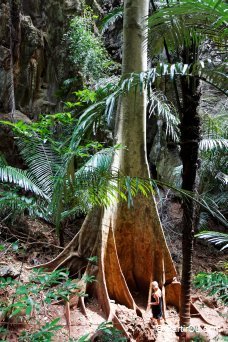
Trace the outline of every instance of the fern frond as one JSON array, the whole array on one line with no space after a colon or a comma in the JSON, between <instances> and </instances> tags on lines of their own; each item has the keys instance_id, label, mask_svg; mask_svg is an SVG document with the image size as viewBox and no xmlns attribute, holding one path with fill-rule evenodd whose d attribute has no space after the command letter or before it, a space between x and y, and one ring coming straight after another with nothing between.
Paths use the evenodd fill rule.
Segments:
<instances>
[{"instance_id":1,"label":"fern frond","mask_svg":"<svg viewBox=\"0 0 228 342\"><path fill-rule=\"evenodd\" d=\"M203 115L201 115L201 119L202 133L204 138L210 138L221 139L219 138L227 139L228 137L228 120L226 110L226 106L224 106L225 114L216 114L216 116L213 116L206 113L203 113Z\"/></svg>"}]
</instances>

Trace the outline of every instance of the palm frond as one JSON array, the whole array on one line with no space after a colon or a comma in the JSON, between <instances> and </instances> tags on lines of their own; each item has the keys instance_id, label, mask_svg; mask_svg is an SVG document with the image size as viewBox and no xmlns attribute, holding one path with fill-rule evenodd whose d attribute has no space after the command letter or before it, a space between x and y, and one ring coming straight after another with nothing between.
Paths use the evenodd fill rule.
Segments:
<instances>
[{"instance_id":1,"label":"palm frond","mask_svg":"<svg viewBox=\"0 0 228 342\"><path fill-rule=\"evenodd\" d=\"M188 201L188 199L195 202L198 205L204 210L209 213L212 217L219 221L223 226L228 227L228 223L225 216L223 215L218 206L212 198L206 194L201 194L193 193L177 187L172 184L163 181L157 180L151 180L153 185L154 182L158 186L166 187L166 188L170 189L176 193L180 196L184 198Z\"/></svg>"},{"instance_id":2,"label":"palm frond","mask_svg":"<svg viewBox=\"0 0 228 342\"><path fill-rule=\"evenodd\" d=\"M222 92L227 95L227 75L225 71L225 65L221 66L214 66L212 62L209 60L202 61L200 60L196 62L188 64L178 62L173 64L167 63L161 63L156 67L152 68L145 72L140 73L140 75L136 74L134 76L135 80L134 82L138 81L138 84L143 83L150 87L154 84L155 80L159 77L163 77L168 76L172 80L177 76L195 77L200 79L210 84Z\"/></svg>"},{"instance_id":3,"label":"palm frond","mask_svg":"<svg viewBox=\"0 0 228 342\"><path fill-rule=\"evenodd\" d=\"M179 131L178 127L179 123L178 115L174 106L171 106L168 102L168 101L164 95L158 92L153 91L152 93L151 91L148 100L148 112L150 117L153 114L162 119L166 124L166 135L171 137L174 142L177 142L179 139Z\"/></svg>"},{"instance_id":4,"label":"palm frond","mask_svg":"<svg viewBox=\"0 0 228 342\"><path fill-rule=\"evenodd\" d=\"M94 155L78 170L74 173L74 177L69 177L68 173L69 165L69 161L66 161L65 169L63 168L61 175L59 175L54 188L52 202L49 209L53 214L55 224L58 230L60 227L60 222L67 217L81 213L87 213L93 206L108 206L116 200L127 200L129 205L133 205L133 198L137 193L141 193L145 195L152 192L152 189L150 181L127 177L119 174L118 170L110 170L112 160L114 155L118 149L123 148L119 145L114 146L114 147L101 150Z\"/></svg>"},{"instance_id":5,"label":"palm frond","mask_svg":"<svg viewBox=\"0 0 228 342\"><path fill-rule=\"evenodd\" d=\"M38 184L35 183L35 182L27 171L21 170L10 166L6 166L4 167L0 167L0 181L4 183L6 183L15 184L26 191L31 191L31 192L48 200L49 198L47 193L40 188Z\"/></svg>"},{"instance_id":6,"label":"palm frond","mask_svg":"<svg viewBox=\"0 0 228 342\"><path fill-rule=\"evenodd\" d=\"M139 89L148 88L148 101L150 102L149 109L151 105L161 109L160 113L165 119L167 126L167 133L171 134L176 140L177 136L174 127L175 127L178 119L173 116L174 110L167 104L162 104L162 100L157 93L152 92L154 82L159 78L168 76L172 81L176 76L197 77L211 84L218 89L227 94L227 77L225 73L221 71L221 67L213 66L212 62L207 60L208 61L200 61L191 64L177 63L172 64L166 63L161 63L156 67L152 68L145 72L138 73L133 73L120 80L119 84L111 88L112 93L108 95L100 101L88 107L80 117L71 138L70 147L71 150L75 150L87 133L96 127L96 122L99 122L103 114L106 118L108 123L110 122L114 112L117 107L117 103L120 96L130 91L130 89L139 87Z\"/></svg>"},{"instance_id":7,"label":"palm frond","mask_svg":"<svg viewBox=\"0 0 228 342\"><path fill-rule=\"evenodd\" d=\"M62 162L59 156L53 150L50 144L44 142L40 139L35 139L37 138L33 137L25 140L19 140L18 145L21 154L23 158L29 169L28 173L32 179L34 179L41 189L50 197L52 193L53 189L53 183L54 177L60 166Z\"/></svg>"},{"instance_id":8,"label":"palm frond","mask_svg":"<svg viewBox=\"0 0 228 342\"><path fill-rule=\"evenodd\" d=\"M102 205L106 206L111 203L111 198L113 199L117 197L117 187L110 183L110 180L115 178L110 169L112 160L114 155L121 147L119 144L115 146L110 148L103 149L91 157L75 174L74 189L75 189L74 198L75 198L79 195L80 197L82 191L84 192L83 196L84 204L90 207L97 205Z\"/></svg>"},{"instance_id":9,"label":"palm frond","mask_svg":"<svg viewBox=\"0 0 228 342\"><path fill-rule=\"evenodd\" d=\"M104 109L104 100L96 103L90 106L84 111L80 117L76 126L71 136L69 147L72 151L76 149L79 145L84 137L85 137L89 130L92 131L97 121L101 118L103 107Z\"/></svg>"},{"instance_id":10,"label":"palm frond","mask_svg":"<svg viewBox=\"0 0 228 342\"><path fill-rule=\"evenodd\" d=\"M110 170L111 162L113 157L117 150L121 148L119 144L115 146L110 148L107 148L103 149L92 156L75 174L75 178L81 179L80 178L87 172L92 172L97 169L102 170Z\"/></svg>"},{"instance_id":11,"label":"palm frond","mask_svg":"<svg viewBox=\"0 0 228 342\"><path fill-rule=\"evenodd\" d=\"M70 148L64 157L62 166L56 176L53 191L52 201L50 205L50 211L53 213L54 221L58 231L62 219L71 213L84 212L91 208L91 202L95 203L90 196L89 189L91 193L99 183L106 181L107 175L109 172L110 164L115 148L107 148L107 149L100 151L89 159L77 172L74 167L74 163L77 153L77 149L72 151ZM78 147L80 140L80 127L75 135L72 145ZM88 128L91 123L91 116L85 118L85 127ZM101 199L97 197L98 203ZM84 121L81 121L83 126ZM86 124L88 119L88 125Z\"/></svg>"},{"instance_id":12,"label":"palm frond","mask_svg":"<svg viewBox=\"0 0 228 342\"><path fill-rule=\"evenodd\" d=\"M123 18L123 6L121 6L114 9L114 10L110 12L102 19L100 27L101 29L101 34L105 34L103 33L110 28L110 26L114 25L117 21L118 20Z\"/></svg>"},{"instance_id":13,"label":"palm frond","mask_svg":"<svg viewBox=\"0 0 228 342\"><path fill-rule=\"evenodd\" d=\"M212 243L216 245L225 245L219 250L224 250L228 248L228 234L224 233L222 233L214 231L203 231L198 234L194 235L197 237L201 239L205 239Z\"/></svg>"},{"instance_id":14,"label":"palm frond","mask_svg":"<svg viewBox=\"0 0 228 342\"><path fill-rule=\"evenodd\" d=\"M198 0L194 1L190 0L184 0L178 1L171 1L160 7L157 11L153 13L149 19L149 41L151 45L153 54L156 54L161 52L164 46L164 38L170 50L174 50L178 47L189 46L194 42L197 46L206 37L217 42L222 42L225 44L227 33L226 25L227 21L227 10L225 2L218 0Z\"/></svg>"},{"instance_id":15,"label":"palm frond","mask_svg":"<svg viewBox=\"0 0 228 342\"><path fill-rule=\"evenodd\" d=\"M223 138L217 139L212 139L214 138L207 139L205 138L200 141L199 149L202 151L207 151L215 149L217 150L219 149L223 150L224 148L228 148L228 139L221 139Z\"/></svg>"}]
</instances>

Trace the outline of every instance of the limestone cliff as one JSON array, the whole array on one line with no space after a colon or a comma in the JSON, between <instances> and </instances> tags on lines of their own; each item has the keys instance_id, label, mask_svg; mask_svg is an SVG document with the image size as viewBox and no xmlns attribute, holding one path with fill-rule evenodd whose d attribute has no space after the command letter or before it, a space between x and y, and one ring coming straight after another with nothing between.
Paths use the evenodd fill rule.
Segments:
<instances>
[{"instance_id":1,"label":"limestone cliff","mask_svg":"<svg viewBox=\"0 0 228 342\"><path fill-rule=\"evenodd\" d=\"M13 65L13 82L15 93L15 97L16 109L33 119L37 114L58 111L60 101L56 96L56 92L63 81L65 79L75 72L67 59L67 52L62 39L70 16L79 14L82 9L82 1L78 0L35 0L31 1L23 0L2 0L0 6L0 112L7 113L10 109L9 99L11 101L12 81L11 68Z\"/></svg>"},{"instance_id":2,"label":"limestone cliff","mask_svg":"<svg viewBox=\"0 0 228 342\"><path fill-rule=\"evenodd\" d=\"M12 98L15 98L15 109L21 112L32 119L37 117L38 113L51 113L61 110L61 99L55 95L65 79L76 76L77 71L68 58L68 52L67 47L63 40L63 35L68 30L69 19L73 16L81 14L85 5L91 6L96 13L102 16L114 7L120 4L122 0L28 0L1 0L0 5L0 113L6 113L10 112ZM111 54L112 52L112 44L108 43ZM13 89L16 94L11 94Z\"/></svg>"}]
</instances>

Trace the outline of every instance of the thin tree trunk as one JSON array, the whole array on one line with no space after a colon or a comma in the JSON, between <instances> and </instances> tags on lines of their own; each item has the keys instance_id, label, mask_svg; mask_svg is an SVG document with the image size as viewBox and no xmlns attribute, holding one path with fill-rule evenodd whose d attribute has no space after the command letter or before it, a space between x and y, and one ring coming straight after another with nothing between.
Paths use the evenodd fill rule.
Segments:
<instances>
[{"instance_id":1,"label":"thin tree trunk","mask_svg":"<svg viewBox=\"0 0 228 342\"><path fill-rule=\"evenodd\" d=\"M183 97L183 115L181 119L181 151L180 155L182 160L183 167L182 184L183 189L194 193L196 189L196 180L198 165L198 156L200 136L200 119L197 110L200 95L197 91L198 83L193 79L190 80L185 77L181 77L181 82ZM195 213L196 209L193 199L183 199L183 222L182 220L183 228L182 251L183 257L181 291L181 299L180 322L180 326L188 326L190 323L191 288L192 265L194 233L196 221Z\"/></svg>"}]
</instances>

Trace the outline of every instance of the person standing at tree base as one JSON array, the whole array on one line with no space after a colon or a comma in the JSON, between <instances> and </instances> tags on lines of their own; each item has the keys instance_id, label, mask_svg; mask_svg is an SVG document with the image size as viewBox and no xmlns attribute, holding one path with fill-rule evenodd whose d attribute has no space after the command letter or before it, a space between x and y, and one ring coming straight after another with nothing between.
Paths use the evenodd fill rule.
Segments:
<instances>
[{"instance_id":1,"label":"person standing at tree base","mask_svg":"<svg viewBox=\"0 0 228 342\"><path fill-rule=\"evenodd\" d=\"M151 305L152 313L153 317L151 319L153 323L160 325L163 314L162 313L162 293L160 289L159 288L157 280L152 282L152 287L153 293L152 293L150 305Z\"/></svg>"}]
</instances>

